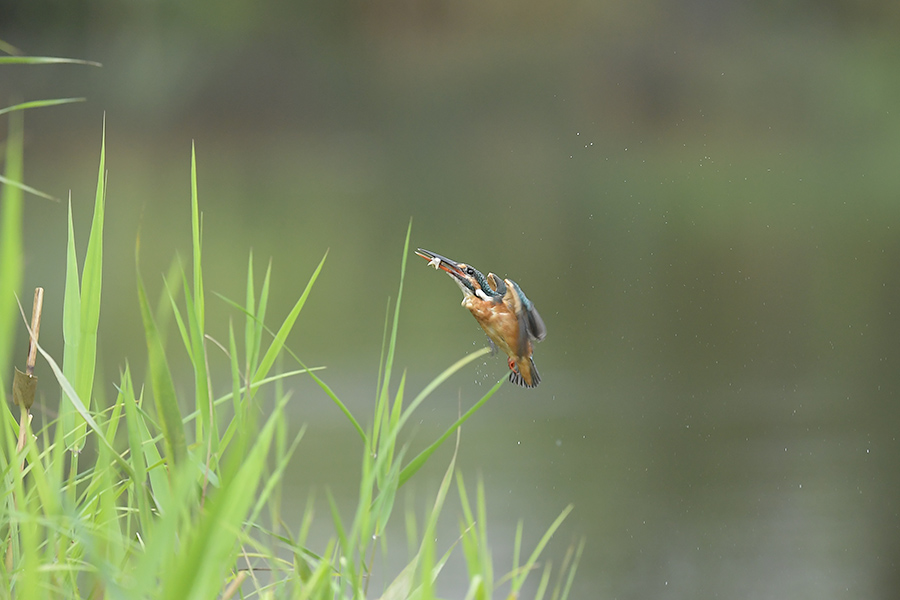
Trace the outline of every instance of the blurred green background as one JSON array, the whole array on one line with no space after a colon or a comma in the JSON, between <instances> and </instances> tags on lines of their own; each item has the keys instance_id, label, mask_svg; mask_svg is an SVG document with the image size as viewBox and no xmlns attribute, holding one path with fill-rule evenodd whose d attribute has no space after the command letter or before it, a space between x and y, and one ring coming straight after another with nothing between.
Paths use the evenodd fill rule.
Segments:
<instances>
[{"instance_id":1,"label":"blurred green background","mask_svg":"<svg viewBox=\"0 0 900 600\"><path fill-rule=\"evenodd\" d=\"M82 254L93 201L102 119L106 115L109 182L101 346L108 392L125 358L142 365L144 353L135 290L133 242L141 231L143 277L155 295L175 252L189 260L189 145L196 142L208 289L240 299L251 247L259 273L273 261L272 326L287 312L327 247L328 261L289 343L309 365L328 365L324 378L362 421L372 406L387 298L396 295L403 235L412 216L413 244L515 279L539 308L550 333L534 354L544 382L535 391L506 386L464 427L459 466L471 481L480 472L487 484L489 530L500 573L508 569L516 520L525 519L529 545L569 501L577 507L548 550L556 565L579 534L589 539L572 598L895 598L900 592L900 487L897 390L900 283L900 5L893 2L594 1L412 0L301 2L234 0L207 2L81 0L70 2L0 2L0 38L32 54L98 60L103 66L2 67L1 102L85 95L89 102L26 113L26 183L73 202ZM450 281L410 255L401 318L398 364L408 368L413 391L453 361L487 342ZM310 424L292 475L298 518L310 487L330 486L349 507L357 481L359 438L317 386L296 380L293 425ZM32 198L27 205L26 289L46 287L43 342L59 356L66 206ZM420 411L413 448L429 442L506 372L505 358L496 356L453 378ZM423 507L450 457L445 451L417 481L411 507ZM208 329L224 340L232 310L209 294ZM439 590L462 598L463 561L457 556ZM439 549L455 540L455 520L448 517Z\"/></svg>"}]
</instances>

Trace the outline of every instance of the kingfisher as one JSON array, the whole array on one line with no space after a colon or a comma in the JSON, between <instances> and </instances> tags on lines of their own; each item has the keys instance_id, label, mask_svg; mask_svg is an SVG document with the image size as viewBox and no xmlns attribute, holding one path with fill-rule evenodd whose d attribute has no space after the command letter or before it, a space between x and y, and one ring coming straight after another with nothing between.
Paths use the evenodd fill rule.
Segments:
<instances>
[{"instance_id":1,"label":"kingfisher","mask_svg":"<svg viewBox=\"0 0 900 600\"><path fill-rule=\"evenodd\" d=\"M537 310L515 282L509 279L502 279L493 273L484 274L468 264L457 262L419 247L415 254L429 261L429 265L448 274L457 284L463 292L462 306L470 311L489 338L492 348L500 347L508 356L508 364L511 371L509 379L512 383L529 388L536 387L541 381L533 361L533 342L543 340L546 335L546 328Z\"/></svg>"}]
</instances>

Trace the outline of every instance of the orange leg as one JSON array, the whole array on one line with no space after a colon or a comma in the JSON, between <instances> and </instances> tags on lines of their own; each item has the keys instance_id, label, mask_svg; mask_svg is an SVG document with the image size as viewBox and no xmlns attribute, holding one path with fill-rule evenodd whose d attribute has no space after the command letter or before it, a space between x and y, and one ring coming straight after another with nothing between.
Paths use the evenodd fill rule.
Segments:
<instances>
[{"instance_id":1,"label":"orange leg","mask_svg":"<svg viewBox=\"0 0 900 600\"><path fill-rule=\"evenodd\" d=\"M515 371L517 371L516 367L516 363L514 359L509 357L508 362L508 363L510 370Z\"/></svg>"}]
</instances>

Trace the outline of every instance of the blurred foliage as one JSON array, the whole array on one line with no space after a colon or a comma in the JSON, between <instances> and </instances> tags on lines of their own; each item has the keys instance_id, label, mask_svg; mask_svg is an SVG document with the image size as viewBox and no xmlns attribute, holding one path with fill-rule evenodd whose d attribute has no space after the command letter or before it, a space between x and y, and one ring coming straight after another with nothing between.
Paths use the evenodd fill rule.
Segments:
<instances>
[{"instance_id":1,"label":"blurred foliage","mask_svg":"<svg viewBox=\"0 0 900 600\"><path fill-rule=\"evenodd\" d=\"M680 574L705 589L757 589L761 596L797 596L787 583L812 582L806 594L848 587L865 597L896 586L893 506L900 494L894 461L900 292L896 144L900 134L898 8L890 2L505 2L395 1L380 2L183 4L171 2L46 4L3 5L0 38L30 51L98 60L105 67L78 74L51 67L3 72L0 97L88 97L89 103L29 115L26 181L42 181L55 197L72 188L75 207L93 195L92 160L102 111L106 110L111 161L108 244L127 247L142 228L144 273L164 273L173 247L186 257L184 194L189 139L196 139L208 203L205 277L210 289L236 298L248 244L258 257L273 257L272 310L285 313L299 290L292 276L330 246L329 261L306 308L319 318L296 326L309 360L356 374L362 357L378 348L398 236L412 215L418 245L517 280L542 313L550 335L535 351L545 383L530 396L498 394L497 412L486 406L479 445L468 458L492 473L491 486L509 485L509 501L535 507L574 488L597 515L584 526L609 544L586 549L585 562L605 566L612 596L658 596L667 591L658 580L666 565L690 563ZM415 372L431 372L484 338L458 302L458 290L421 266L409 271L397 359ZM26 249L26 286L51 274L44 255L64 255L65 212L47 202L26 205L27 239L42 239L42 247ZM101 334L107 356L132 355L139 332L113 326ZM104 279L131 284L130 257L110 255ZM106 314L116 323L134 322L130 302L104 298ZM460 387L493 381L503 361L491 359ZM209 301L210 321L227 308ZM151 298L162 283L146 276Z\"/></svg>"}]
</instances>

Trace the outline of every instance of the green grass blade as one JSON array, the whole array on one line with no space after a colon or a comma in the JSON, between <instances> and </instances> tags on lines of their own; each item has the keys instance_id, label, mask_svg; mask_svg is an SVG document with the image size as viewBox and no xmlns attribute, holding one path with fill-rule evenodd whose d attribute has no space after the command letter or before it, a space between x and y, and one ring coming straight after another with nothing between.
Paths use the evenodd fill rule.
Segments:
<instances>
[{"instance_id":1,"label":"green grass blade","mask_svg":"<svg viewBox=\"0 0 900 600\"><path fill-rule=\"evenodd\" d=\"M434 452L464 423L488 401L500 388L506 380L505 377L496 384L474 405L453 424L447 429L443 435L417 455L401 472L399 485L403 485L411 476L415 474Z\"/></svg>"},{"instance_id":2,"label":"green grass blade","mask_svg":"<svg viewBox=\"0 0 900 600\"><path fill-rule=\"evenodd\" d=\"M308 369L309 375L320 387L338 407L351 423L361 438L365 445L367 442L367 435L362 427L352 414L348 407L344 404L328 385L316 375L312 371L312 369Z\"/></svg>"},{"instance_id":3,"label":"green grass blade","mask_svg":"<svg viewBox=\"0 0 900 600\"><path fill-rule=\"evenodd\" d=\"M386 412L388 403L387 386L384 385L384 371L386 366L386 362L385 358L387 353L388 333L390 329L390 298L388 298L384 322L384 327L381 350L381 354L379 358L379 367L375 400L375 410L370 441L371 446L369 450L373 453L377 452L377 447L381 434L381 429L383 425L383 414Z\"/></svg>"},{"instance_id":4,"label":"green grass blade","mask_svg":"<svg viewBox=\"0 0 900 600\"><path fill-rule=\"evenodd\" d=\"M303 579L297 587L300 589L295 591L295 600L308 600L312 598L322 599L331 598L338 598L338 583L332 583L334 573L330 562L325 560L320 560L316 566L315 570L310 573L308 577ZM331 556L334 552L334 539L328 542L324 556Z\"/></svg>"},{"instance_id":5,"label":"green grass blade","mask_svg":"<svg viewBox=\"0 0 900 600\"><path fill-rule=\"evenodd\" d=\"M247 373L255 372L260 338L261 337L256 335L256 322L252 315L256 315L255 293L253 259L252 249L249 254L248 262L245 301L244 339L245 365Z\"/></svg>"},{"instance_id":6,"label":"green grass blade","mask_svg":"<svg viewBox=\"0 0 900 600\"><path fill-rule=\"evenodd\" d=\"M195 400L197 409L201 411L201 419L198 423L197 440L206 442L211 459L216 456L219 437L208 377L205 332L205 296L202 272L202 226L197 185L196 149L192 143L191 162L191 209L193 268L193 295L188 293L186 279L184 284L191 338L191 352L195 383ZM212 464L213 470L217 466Z\"/></svg>"},{"instance_id":7,"label":"green grass blade","mask_svg":"<svg viewBox=\"0 0 900 600\"><path fill-rule=\"evenodd\" d=\"M118 394L116 400L108 410L103 412L108 412L109 416L106 420L106 436L110 443L114 443L122 417L123 406L121 394Z\"/></svg>"},{"instance_id":8,"label":"green grass blade","mask_svg":"<svg viewBox=\"0 0 900 600\"><path fill-rule=\"evenodd\" d=\"M81 330L81 304L80 287L71 204L70 199L68 210L68 236L66 260L66 273L63 310L63 337L64 341L63 358L63 373L69 381L75 381ZM70 450L77 449L80 443L75 440L83 433L84 422L71 403L60 401L60 424L64 437L66 448Z\"/></svg>"},{"instance_id":9,"label":"green grass blade","mask_svg":"<svg viewBox=\"0 0 900 600\"><path fill-rule=\"evenodd\" d=\"M537 600L543 600L544 595L548 586L551 574L551 564L547 563L544 570L539 584L534 597Z\"/></svg>"},{"instance_id":10,"label":"green grass blade","mask_svg":"<svg viewBox=\"0 0 900 600\"><path fill-rule=\"evenodd\" d=\"M247 371L248 375L256 372L259 366L260 354L262 347L262 334L265 328L265 322L271 281L272 263L270 258L267 267L262 286L256 311L256 317L253 321L254 331L252 332L253 338L252 354L248 354L253 360L248 360L248 366ZM248 347L248 351L252 348Z\"/></svg>"},{"instance_id":11,"label":"green grass blade","mask_svg":"<svg viewBox=\"0 0 900 600\"><path fill-rule=\"evenodd\" d=\"M176 463L180 462L185 458L187 451L186 439L173 382L164 351L148 302L140 274L139 262L140 238L138 237L135 254L137 279L138 295L148 352L149 369L154 401L163 434L167 458Z\"/></svg>"},{"instance_id":12,"label":"green grass blade","mask_svg":"<svg viewBox=\"0 0 900 600\"><path fill-rule=\"evenodd\" d=\"M39 449L39 443L43 443L43 447L47 447L49 434L45 427L42 438L27 436L25 451L27 458L27 463L32 467L28 470L29 482L32 491L37 491L38 501L44 514L54 514L59 510L61 498L58 493L58 487L53 488L51 481L53 475L48 463L52 457L50 452L41 453Z\"/></svg>"},{"instance_id":13,"label":"green grass blade","mask_svg":"<svg viewBox=\"0 0 900 600\"><path fill-rule=\"evenodd\" d=\"M390 309L391 301L389 296L386 303L383 334L382 339L381 350L378 363L379 367L377 379L376 394L376 400L380 397L382 388L383 372L385 361L385 357L387 349L387 344L390 321Z\"/></svg>"},{"instance_id":14,"label":"green grass blade","mask_svg":"<svg viewBox=\"0 0 900 600\"><path fill-rule=\"evenodd\" d=\"M565 583L562 589L562 593L558 596L559 600L567 600L584 548L586 540L582 538L575 552L574 558L568 570L564 568L561 572L561 575L566 572L566 578Z\"/></svg>"},{"instance_id":15,"label":"green grass blade","mask_svg":"<svg viewBox=\"0 0 900 600\"><path fill-rule=\"evenodd\" d=\"M16 294L20 294L23 280L23 201L21 189L4 183L0 197L0 385L0 398L5 398L8 387L3 381L5 375L11 371L13 350L18 322ZM24 118L21 112L10 117L6 145L5 168L5 180L21 180L23 175ZM4 412L10 411L4 402Z\"/></svg>"},{"instance_id":16,"label":"green grass blade","mask_svg":"<svg viewBox=\"0 0 900 600\"><path fill-rule=\"evenodd\" d=\"M161 575L165 575L167 579L171 579L166 571L167 567L177 568L173 550L180 547L179 536L188 532L180 530L179 525L185 514L193 504L197 495L196 486L196 471L193 465L186 463L172 467L170 493L160 500L158 517L153 520L151 527L144 531L144 547L143 552L136 554L127 569L134 587L132 597L137 598L153 597L168 598L158 592ZM175 598L184 598L187 594L177 594ZM164 475L168 483L170 477Z\"/></svg>"},{"instance_id":17,"label":"green grass blade","mask_svg":"<svg viewBox=\"0 0 900 600\"><path fill-rule=\"evenodd\" d=\"M194 144L192 142L191 165L191 214L193 261L193 285L195 314L200 332L205 332L205 299L203 286L201 253L202 249L202 232L197 185L197 177L196 156Z\"/></svg>"},{"instance_id":18,"label":"green grass blade","mask_svg":"<svg viewBox=\"0 0 900 600\"><path fill-rule=\"evenodd\" d=\"M353 546L351 546L335 500L331 492L326 487L326 496L328 501L335 530L338 536L339 546L334 562L339 571L343 574L345 578L355 585L356 577L355 562L353 559Z\"/></svg>"},{"instance_id":19,"label":"green grass blade","mask_svg":"<svg viewBox=\"0 0 900 600\"><path fill-rule=\"evenodd\" d=\"M0 65L13 64L28 64L32 65L45 64L76 64L100 67L103 65L99 62L77 59L54 57L22 56L5 56L0 58Z\"/></svg>"},{"instance_id":20,"label":"green grass blade","mask_svg":"<svg viewBox=\"0 0 900 600\"><path fill-rule=\"evenodd\" d=\"M325 254L312 275L299 299L297 301L275 336L254 375L252 380L253 384L266 376L274 363L277 356L281 351L288 336L323 266L328 254L326 250Z\"/></svg>"},{"instance_id":21,"label":"green grass blade","mask_svg":"<svg viewBox=\"0 0 900 600\"><path fill-rule=\"evenodd\" d=\"M399 477L399 462L394 464L383 485L379 484L379 494L372 506L371 510L376 519L376 529L378 533L384 532L390 517L392 513L397 491L399 487L398 483Z\"/></svg>"},{"instance_id":22,"label":"green grass blade","mask_svg":"<svg viewBox=\"0 0 900 600\"><path fill-rule=\"evenodd\" d=\"M171 310L167 313L174 318L183 344L190 360L193 362L194 358L190 334L177 305L177 300L175 295L169 288L166 284L165 291L169 301ZM188 306L188 311L190 311L190 306L191 302L189 289L187 287L183 270L179 270L183 282L184 292L186 296L185 301Z\"/></svg>"},{"instance_id":23,"label":"green grass blade","mask_svg":"<svg viewBox=\"0 0 900 600\"><path fill-rule=\"evenodd\" d=\"M485 586L489 593L494 589L493 563L488 542L487 529L487 515L484 483L483 479L479 477L477 488L477 521L476 526L478 542L480 550L481 560L480 569L485 581Z\"/></svg>"},{"instance_id":24,"label":"green grass blade","mask_svg":"<svg viewBox=\"0 0 900 600\"><path fill-rule=\"evenodd\" d=\"M128 445L130 453L130 460L135 472L135 484L132 488L134 501L137 506L139 521L142 531L147 531L150 525L151 519L150 507L144 485L147 478L147 465L143 447L145 440L142 434L146 427L141 428L140 423L143 417L138 409L129 366L126 361L125 369L121 376L120 389L120 399L124 407Z\"/></svg>"},{"instance_id":25,"label":"green grass blade","mask_svg":"<svg viewBox=\"0 0 900 600\"><path fill-rule=\"evenodd\" d=\"M450 463L442 481L432 509L426 517L425 527L419 549L411 561L386 589L380 600L400 600L408 598L430 598L434 596L433 588L435 579L449 557L449 550L436 565L434 559L434 540L438 517L442 510L452 479L459 447L459 437ZM420 571L420 585L410 593L417 570ZM407 522L412 519L408 515Z\"/></svg>"},{"instance_id":26,"label":"green grass blade","mask_svg":"<svg viewBox=\"0 0 900 600\"><path fill-rule=\"evenodd\" d=\"M39 100L24 102L0 109L0 115L10 112L35 108L45 107L71 103L84 102L86 98L62 98L58 99L53 99Z\"/></svg>"},{"instance_id":27,"label":"green grass blade","mask_svg":"<svg viewBox=\"0 0 900 600\"><path fill-rule=\"evenodd\" d=\"M519 571L519 567L521 548L524 525L522 518L518 520L513 548L513 564L512 573L516 573Z\"/></svg>"},{"instance_id":28,"label":"green grass blade","mask_svg":"<svg viewBox=\"0 0 900 600\"><path fill-rule=\"evenodd\" d=\"M376 412L375 425L380 421L385 431L391 431L392 427L396 426L397 420L391 416L399 416L402 409L402 400L405 389L406 373L404 370L397 389L393 412L384 407L387 403L379 401ZM376 473L376 479L379 489L383 489L387 485L386 478L392 469L396 439L380 440L374 439L376 427L373 427L373 444L377 446L373 451L379 455L385 455L387 459L381 462L381 466ZM380 412L382 416L380 420L378 416Z\"/></svg>"},{"instance_id":29,"label":"green grass blade","mask_svg":"<svg viewBox=\"0 0 900 600\"><path fill-rule=\"evenodd\" d=\"M233 421L237 430L241 430L245 411L242 402L241 388L241 375L238 356L237 343L234 331L233 321L229 320L229 354L232 383L232 400L234 416ZM223 439L223 445L219 447L224 451L225 443Z\"/></svg>"},{"instance_id":30,"label":"green grass blade","mask_svg":"<svg viewBox=\"0 0 900 600\"><path fill-rule=\"evenodd\" d=\"M465 356L446 369L427 385L410 404L401 416L397 424L397 431L402 427L422 401L435 389L464 366L490 352L490 348L486 347Z\"/></svg>"},{"instance_id":31,"label":"green grass blade","mask_svg":"<svg viewBox=\"0 0 900 600\"><path fill-rule=\"evenodd\" d=\"M74 386L79 398L86 402L86 408L90 410L92 403L92 395L96 362L97 344L102 282L103 235L105 215L106 180L105 157L105 123L104 121L93 218L81 279L79 334L77 348L75 352ZM85 424L75 416L72 428L65 431L67 447L73 451L78 452L83 448L85 439Z\"/></svg>"},{"instance_id":32,"label":"green grass blade","mask_svg":"<svg viewBox=\"0 0 900 600\"><path fill-rule=\"evenodd\" d=\"M408 565L388 588L379 600L406 600L407 598L411 600L422 598L422 591L420 587L410 593L408 588L412 586L417 561L413 561ZM436 581L436 579L451 556L458 542L458 540L446 550L444 554L431 571L431 579Z\"/></svg>"},{"instance_id":33,"label":"green grass blade","mask_svg":"<svg viewBox=\"0 0 900 600\"><path fill-rule=\"evenodd\" d=\"M248 512L254 501L264 469L276 424L283 416L284 400L273 411L263 429L258 434L244 431L244 435L254 435L255 441L248 454L237 458L242 461L234 476L224 486L213 493L199 524L194 527L191 536L177 558L174 572L168 573L163 583L163 598L212 598L221 588L226 569L232 565L237 549L236 543Z\"/></svg>"},{"instance_id":34,"label":"green grass blade","mask_svg":"<svg viewBox=\"0 0 900 600\"><path fill-rule=\"evenodd\" d=\"M137 426L141 443L141 448L147 468L147 474L150 484L149 490L154 504L158 512L163 513L170 504L172 493L172 487L169 477L169 472L165 467L165 463L160 453L153 435L151 435L148 423L150 419L141 408L143 398L139 397L137 401L138 413Z\"/></svg>"},{"instance_id":35,"label":"green grass blade","mask_svg":"<svg viewBox=\"0 0 900 600\"><path fill-rule=\"evenodd\" d=\"M307 499L298 533L296 544L301 547L306 545L310 529L312 525L315 514L315 498L312 490L307 497Z\"/></svg>"},{"instance_id":36,"label":"green grass blade","mask_svg":"<svg viewBox=\"0 0 900 600\"><path fill-rule=\"evenodd\" d=\"M183 276L182 284L185 298L187 323L187 328L173 303L173 309L185 347L189 355L194 374L195 388L195 408L201 418L197 421L195 439L206 444L216 444L218 439L218 433L215 429L214 411L213 404L209 389L205 336L197 314L203 310L198 307L190 288L187 277Z\"/></svg>"},{"instance_id":37,"label":"green grass blade","mask_svg":"<svg viewBox=\"0 0 900 600\"><path fill-rule=\"evenodd\" d=\"M484 348L465 356L449 367L428 384L417 396L397 420L391 431L386 434L383 444L388 447L394 444L399 433L405 423L416 409L430 393L453 374L470 362L482 356L491 350L488 348ZM378 457L378 463L375 470L382 468L381 466L389 457L383 454Z\"/></svg>"},{"instance_id":38,"label":"green grass blade","mask_svg":"<svg viewBox=\"0 0 900 600\"><path fill-rule=\"evenodd\" d=\"M325 369L323 367L314 367L310 368L305 368L278 374L263 379L248 388L254 392L263 386L291 376L302 374L309 374L313 371ZM233 393L229 392L213 400L216 406L233 399ZM199 413L196 410L191 413L186 415L182 418L182 422L186 424L199 417ZM241 389L246 393L248 386L244 385Z\"/></svg>"},{"instance_id":39,"label":"green grass blade","mask_svg":"<svg viewBox=\"0 0 900 600\"><path fill-rule=\"evenodd\" d=\"M56 202L60 202L60 199L22 183L18 180L8 178L4 176L0 176L0 183L17 188L22 191Z\"/></svg>"},{"instance_id":40,"label":"green grass blade","mask_svg":"<svg viewBox=\"0 0 900 600\"><path fill-rule=\"evenodd\" d=\"M42 537L38 519L39 510L35 497L27 497L21 492L19 501L25 500L20 522L21 542L21 550L20 555L21 563L20 586L17 592L24 598L40 598L41 570L39 549L42 541Z\"/></svg>"},{"instance_id":41,"label":"green grass blade","mask_svg":"<svg viewBox=\"0 0 900 600\"><path fill-rule=\"evenodd\" d=\"M303 372L307 373L336 405L352 424L364 443L368 443L368 438L365 431L346 406L323 380L315 375L314 371L321 370L325 367L308 367L288 347L282 346L303 369L299 371L295 371L295 373ZM259 319L250 314L244 307L222 295L214 292L220 298L225 302L245 314L248 318L259 324L260 330L264 327ZM271 377L257 381L250 386L250 390L256 390L263 382L275 380ZM267 298L268 282L268 273L267 280L264 285L262 298ZM261 299L259 312L261 316L264 310L264 303ZM259 338L262 334L256 334ZM217 399L217 403L222 399Z\"/></svg>"},{"instance_id":42,"label":"green grass blade","mask_svg":"<svg viewBox=\"0 0 900 600\"><path fill-rule=\"evenodd\" d=\"M3 40L0 40L0 52L11 55L23 55L24 53L18 48L7 42Z\"/></svg>"},{"instance_id":43,"label":"green grass blade","mask_svg":"<svg viewBox=\"0 0 900 600\"><path fill-rule=\"evenodd\" d=\"M363 461L361 470L357 508L348 542L350 546L345 547L344 551L348 564L353 566L351 578L356 586L361 587L364 567L363 563L365 551L374 532L374 525L372 517L372 499L374 483L373 462L372 456L367 450L363 448ZM356 579L355 574L359 575L360 580Z\"/></svg>"},{"instance_id":44,"label":"green grass blade","mask_svg":"<svg viewBox=\"0 0 900 600\"><path fill-rule=\"evenodd\" d=\"M561 513L546 531L538 543L528 560L523 566L518 576L514 577L511 584L511 589L512 593L518 593L522 586L528 574L534 567L541 553L553 535L568 515L573 509L575 505L569 504Z\"/></svg>"},{"instance_id":45,"label":"green grass blade","mask_svg":"<svg viewBox=\"0 0 900 600\"><path fill-rule=\"evenodd\" d=\"M394 309L394 316L385 360L384 375L382 382L382 397L387 401L387 392L390 382L396 343L399 318L408 252L412 226L412 219L410 219L401 260L401 264L400 281L397 298Z\"/></svg>"},{"instance_id":46,"label":"green grass blade","mask_svg":"<svg viewBox=\"0 0 900 600\"><path fill-rule=\"evenodd\" d=\"M387 588L379 600L405 600L409 598L413 583L416 570L418 566L418 561L416 557L409 563L391 583Z\"/></svg>"},{"instance_id":47,"label":"green grass blade","mask_svg":"<svg viewBox=\"0 0 900 600\"><path fill-rule=\"evenodd\" d=\"M111 451L111 456L128 475L134 480L135 475L131 466L113 447L106 437L77 394L73 386L65 377L61 369L52 357L44 350L40 344L36 344L37 349L48 363L56 378L68 398L93 432L97 435L99 441Z\"/></svg>"},{"instance_id":48,"label":"green grass blade","mask_svg":"<svg viewBox=\"0 0 900 600\"><path fill-rule=\"evenodd\" d=\"M470 578L471 579L478 575L480 562L477 535L475 528L476 524L466 490L463 478L461 473L457 473L457 487L459 495L462 512L460 527L462 536L463 550Z\"/></svg>"},{"instance_id":49,"label":"green grass blade","mask_svg":"<svg viewBox=\"0 0 900 600\"><path fill-rule=\"evenodd\" d=\"M278 461L275 468L265 481L247 521L254 524L265 506L266 502L275 490L275 486L281 482L284 473L288 466L289 462L306 431L305 424L295 436L293 442L282 452L278 452Z\"/></svg>"},{"instance_id":50,"label":"green grass blade","mask_svg":"<svg viewBox=\"0 0 900 600\"><path fill-rule=\"evenodd\" d=\"M173 316L177 311L173 309L177 304L180 292L177 284L183 277L183 267L177 255L172 261L167 272L163 278L163 290L160 294L154 314L154 319L156 323L162 345L166 348L167 342L167 335Z\"/></svg>"},{"instance_id":51,"label":"green grass blade","mask_svg":"<svg viewBox=\"0 0 900 600\"><path fill-rule=\"evenodd\" d=\"M458 434L453 455L441 483L432 509L426 520L423 535L423 539L418 556L419 566L421 575L420 594L425 598L433 597L434 571L434 541L438 520L448 493L455 469L455 464L458 454L460 437Z\"/></svg>"},{"instance_id":52,"label":"green grass blade","mask_svg":"<svg viewBox=\"0 0 900 600\"><path fill-rule=\"evenodd\" d=\"M480 576L476 576L470 579L468 591L463 600L480 600L478 599L484 595L483 589L484 590L483 580Z\"/></svg>"}]
</instances>

